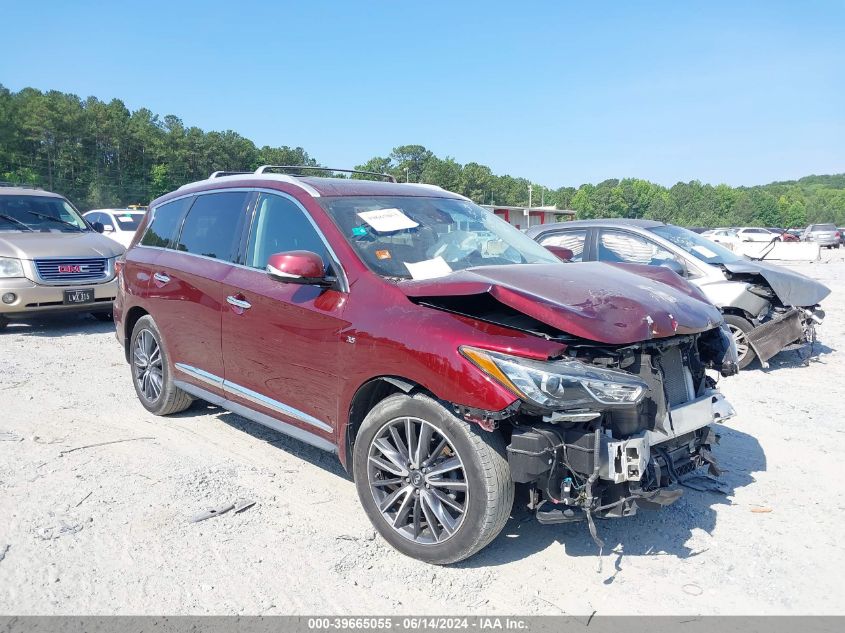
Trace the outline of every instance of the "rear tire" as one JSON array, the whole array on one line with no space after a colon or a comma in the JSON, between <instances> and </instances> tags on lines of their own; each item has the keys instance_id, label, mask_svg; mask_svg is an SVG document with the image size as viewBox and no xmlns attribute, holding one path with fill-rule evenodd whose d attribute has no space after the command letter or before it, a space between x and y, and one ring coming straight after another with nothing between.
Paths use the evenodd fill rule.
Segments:
<instances>
[{"instance_id":1,"label":"rear tire","mask_svg":"<svg viewBox=\"0 0 845 633\"><path fill-rule=\"evenodd\" d=\"M737 346L738 357L738 368L741 370L749 366L756 358L756 354L747 339L747 335L754 329L754 325L742 317L736 315L728 314L723 316Z\"/></svg>"},{"instance_id":2,"label":"rear tire","mask_svg":"<svg viewBox=\"0 0 845 633\"><path fill-rule=\"evenodd\" d=\"M140 318L134 326L130 341L130 365L133 384L140 402L147 410L155 415L163 416L179 412L188 408L194 400L191 396L173 384L167 353L163 344L161 335L152 317L147 315Z\"/></svg>"},{"instance_id":3,"label":"rear tire","mask_svg":"<svg viewBox=\"0 0 845 633\"><path fill-rule=\"evenodd\" d=\"M500 533L508 519L513 505L514 487L506 457L504 441L499 431L489 432L459 419L435 400L422 394L415 395L395 394L379 402L367 415L356 438L353 451L353 472L359 498L369 519L384 539L403 554L432 564L449 564L468 558L486 546ZM422 446L421 450L408 450L408 445Z\"/></svg>"}]
</instances>

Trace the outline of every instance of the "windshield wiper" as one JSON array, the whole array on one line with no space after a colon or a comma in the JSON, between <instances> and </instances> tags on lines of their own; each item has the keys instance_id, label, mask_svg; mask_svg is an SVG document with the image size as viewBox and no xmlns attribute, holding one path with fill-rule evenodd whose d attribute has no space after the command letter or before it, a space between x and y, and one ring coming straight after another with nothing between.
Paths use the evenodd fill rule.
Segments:
<instances>
[{"instance_id":1,"label":"windshield wiper","mask_svg":"<svg viewBox=\"0 0 845 633\"><path fill-rule=\"evenodd\" d=\"M23 227L29 231L34 232L33 228L19 220L11 216L4 214L0 214L0 218Z\"/></svg>"},{"instance_id":2,"label":"windshield wiper","mask_svg":"<svg viewBox=\"0 0 845 633\"><path fill-rule=\"evenodd\" d=\"M75 224L56 217L41 213L29 210L24 210L25 212L34 216L59 223L70 227L80 232L84 230Z\"/></svg>"}]
</instances>

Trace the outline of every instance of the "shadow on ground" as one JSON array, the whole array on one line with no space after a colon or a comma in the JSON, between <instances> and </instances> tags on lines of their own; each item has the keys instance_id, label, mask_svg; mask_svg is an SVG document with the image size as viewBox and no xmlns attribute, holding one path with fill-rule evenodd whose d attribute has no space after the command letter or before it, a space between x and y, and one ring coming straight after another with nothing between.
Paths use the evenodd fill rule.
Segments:
<instances>
[{"instance_id":1,"label":"shadow on ground","mask_svg":"<svg viewBox=\"0 0 845 633\"><path fill-rule=\"evenodd\" d=\"M716 508L720 505L731 505L731 498L737 489L750 485L755 481L752 473L766 471L766 457L755 437L719 424L716 429L721 436L721 443L714 451L724 472L719 480L726 485L727 494L700 491L684 488L683 496L674 504L659 511L641 511L634 517L596 521L598 536L604 541L605 567L608 553L613 552L615 570L620 571L623 556L665 555L685 559L703 552L687 545L695 528L711 534L716 524ZM527 492L519 486L512 516L502 533L491 545L473 557L456 566L473 568L503 565L528 557L554 544L562 545L568 557L598 556L598 548L590 536L586 523L579 523L545 526L539 524L531 512L526 509ZM616 572L612 572L605 584L612 583Z\"/></svg>"},{"instance_id":2,"label":"shadow on ground","mask_svg":"<svg viewBox=\"0 0 845 633\"><path fill-rule=\"evenodd\" d=\"M115 332L115 324L111 321L101 321L87 313L61 314L29 318L24 320L14 319L9 321L8 325L0 330L0 337L16 334L26 336L33 336L49 338L72 336L83 334L97 334Z\"/></svg>"},{"instance_id":3,"label":"shadow on ground","mask_svg":"<svg viewBox=\"0 0 845 633\"><path fill-rule=\"evenodd\" d=\"M336 454L330 453L314 447L306 443L281 433L217 406L201 400L196 400L188 410L167 417L174 418L188 419L202 415L213 415L222 422L259 440L295 456L310 464L318 467L330 473L351 481L351 478L342 466Z\"/></svg>"},{"instance_id":4,"label":"shadow on ground","mask_svg":"<svg viewBox=\"0 0 845 633\"><path fill-rule=\"evenodd\" d=\"M777 354L768 361L770 367L763 369L758 361L747 369L761 369L767 373L775 370L800 367L804 367L811 363L826 361L826 356L836 352L837 350L819 342L817 342L812 345L801 349L785 351Z\"/></svg>"}]
</instances>

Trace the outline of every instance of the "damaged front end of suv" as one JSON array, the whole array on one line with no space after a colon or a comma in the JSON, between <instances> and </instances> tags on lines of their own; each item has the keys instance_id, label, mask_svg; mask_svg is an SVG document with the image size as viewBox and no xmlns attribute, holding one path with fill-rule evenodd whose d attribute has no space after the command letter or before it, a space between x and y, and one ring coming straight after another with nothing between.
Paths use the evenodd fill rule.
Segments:
<instances>
[{"instance_id":1,"label":"damaged front end of suv","mask_svg":"<svg viewBox=\"0 0 845 633\"><path fill-rule=\"evenodd\" d=\"M507 456L514 482L530 485L530 505L541 523L559 523L634 515L638 508L655 509L679 499L682 490L671 486L693 471L706 466L714 476L720 472L710 449L718 437L710 425L731 418L735 413L705 369L713 368L728 376L736 371L736 352L730 335L720 326L701 334L680 336L621 346L609 346L582 341L569 343L564 356L544 363L472 348L462 348L462 353L479 367L520 396L518 411L507 419L511 432Z\"/></svg>"},{"instance_id":2,"label":"damaged front end of suv","mask_svg":"<svg viewBox=\"0 0 845 633\"><path fill-rule=\"evenodd\" d=\"M460 354L519 399L507 410L493 413L455 407L456 415L505 434L508 463L514 482L529 485L529 507L543 524L586 521L598 543L593 519L632 516L640 509L658 509L681 497L680 483L698 469L706 467L713 476L720 472L711 449L719 438L712 426L734 416L734 410L717 388L716 375L729 376L738 372L737 350L732 336L717 309L708 303L700 292L669 271L637 266L610 267L599 264L578 264L566 272L582 272L602 290L586 289L581 297L571 279L563 281L572 303L549 298L566 296L561 292L542 294L526 285L542 288L543 279L514 281L493 270L485 270L486 293L465 283L461 293L414 297L421 304L536 334L561 345L559 353L545 361L471 346L460 347Z\"/></svg>"}]
</instances>

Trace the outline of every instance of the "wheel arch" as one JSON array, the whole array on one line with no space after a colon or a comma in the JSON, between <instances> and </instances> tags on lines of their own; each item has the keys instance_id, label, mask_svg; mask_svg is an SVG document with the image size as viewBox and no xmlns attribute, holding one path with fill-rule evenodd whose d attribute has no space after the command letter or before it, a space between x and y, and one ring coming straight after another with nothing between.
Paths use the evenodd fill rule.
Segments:
<instances>
[{"instance_id":1,"label":"wheel arch","mask_svg":"<svg viewBox=\"0 0 845 633\"><path fill-rule=\"evenodd\" d=\"M386 375L372 378L360 386L355 393L350 403L345 424L341 434L339 445L339 455L341 462L348 473L352 476L351 457L355 440L361 425L366 416L375 405L391 395L398 393L404 393L410 395L416 393L425 393L436 399L438 398L418 382L400 376Z\"/></svg>"},{"instance_id":2,"label":"wheel arch","mask_svg":"<svg viewBox=\"0 0 845 633\"><path fill-rule=\"evenodd\" d=\"M130 358L131 336L137 322L144 316L149 314L146 310L138 306L133 306L126 314L124 321L124 335L123 339L124 343L124 350L126 361L129 362Z\"/></svg>"}]
</instances>

